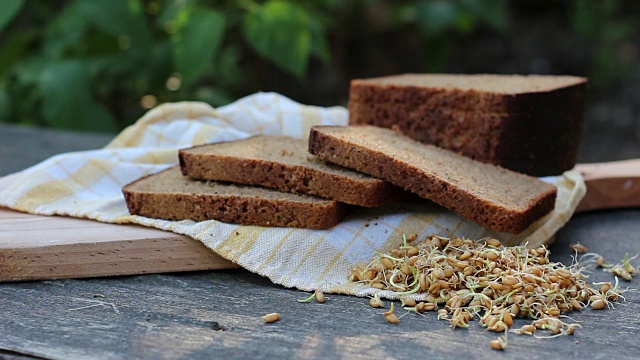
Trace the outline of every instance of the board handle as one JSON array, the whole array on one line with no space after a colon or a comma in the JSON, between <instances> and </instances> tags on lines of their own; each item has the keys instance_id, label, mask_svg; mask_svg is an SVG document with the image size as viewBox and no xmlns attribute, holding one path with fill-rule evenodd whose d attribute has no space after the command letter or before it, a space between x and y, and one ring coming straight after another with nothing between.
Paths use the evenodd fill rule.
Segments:
<instances>
[{"instance_id":1,"label":"board handle","mask_svg":"<svg viewBox=\"0 0 640 360\"><path fill-rule=\"evenodd\" d=\"M603 209L619 208L640 207L640 159L629 160L599 163L579 164L574 168L583 175L587 188L587 192L575 212L582 212Z\"/></svg>"}]
</instances>

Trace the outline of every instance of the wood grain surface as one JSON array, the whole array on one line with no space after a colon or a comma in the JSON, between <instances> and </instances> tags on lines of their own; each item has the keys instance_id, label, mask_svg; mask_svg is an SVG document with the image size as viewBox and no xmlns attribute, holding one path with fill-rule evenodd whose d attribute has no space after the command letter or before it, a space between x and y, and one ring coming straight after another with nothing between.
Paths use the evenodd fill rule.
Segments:
<instances>
[{"instance_id":1,"label":"wood grain surface","mask_svg":"<svg viewBox=\"0 0 640 360\"><path fill-rule=\"evenodd\" d=\"M55 216L39 216L17 212L4 208L0 208L0 275L0 281L14 281L123 275L232 268L236 265L220 257L198 241L186 236L140 226L107 224L89 220Z\"/></svg>"},{"instance_id":2,"label":"wood grain surface","mask_svg":"<svg viewBox=\"0 0 640 360\"><path fill-rule=\"evenodd\" d=\"M584 164L578 164L575 169L581 172L587 185L587 194L576 210L578 212L602 209L636 207L640 207L640 159L633 159L624 161Z\"/></svg>"}]
</instances>

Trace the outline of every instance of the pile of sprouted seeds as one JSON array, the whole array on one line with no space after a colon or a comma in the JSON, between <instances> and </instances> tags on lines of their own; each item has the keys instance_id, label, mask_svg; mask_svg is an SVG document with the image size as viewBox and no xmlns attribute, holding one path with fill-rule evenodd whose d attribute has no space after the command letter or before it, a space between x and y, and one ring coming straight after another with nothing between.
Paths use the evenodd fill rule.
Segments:
<instances>
[{"instance_id":1,"label":"pile of sprouted seeds","mask_svg":"<svg viewBox=\"0 0 640 360\"><path fill-rule=\"evenodd\" d=\"M573 334L578 325L564 314L589 306L597 310L613 307L612 303L622 299L624 290L619 287L618 275L628 281L636 271L627 257L621 264L612 265L604 263L604 258L596 254L585 254L570 266L549 262L549 252L545 246L530 249L525 246L506 247L498 240L489 238L478 241L459 238L448 238L431 235L418 244L417 235L404 236L402 245L386 254L379 253L369 264L358 266L350 272L350 280L379 289L392 290L402 301L402 307L408 312L437 311L437 320L448 320L452 328L468 328L472 320L479 319L480 325L491 331L505 334L489 344L495 349L504 349L507 344L507 333L534 335L538 337L552 337ZM582 268L588 261L606 269L616 275L613 282L594 283L592 288L585 280ZM398 323L401 319L395 314L393 302L390 309L383 314L389 323ZM517 329L511 329L515 318L529 318L532 322ZM370 301L372 307L382 307L382 302L376 294ZM418 302L414 298L427 300Z\"/></svg>"}]
</instances>

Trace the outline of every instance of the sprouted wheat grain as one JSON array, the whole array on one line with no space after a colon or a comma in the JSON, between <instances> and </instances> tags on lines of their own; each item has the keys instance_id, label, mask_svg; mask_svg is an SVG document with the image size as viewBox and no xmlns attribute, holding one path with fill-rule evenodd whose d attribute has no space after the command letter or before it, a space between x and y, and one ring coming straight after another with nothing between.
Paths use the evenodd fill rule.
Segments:
<instances>
[{"instance_id":1,"label":"sprouted wheat grain","mask_svg":"<svg viewBox=\"0 0 640 360\"><path fill-rule=\"evenodd\" d=\"M586 253L588 252L588 248L584 245L579 243L574 243L570 244L571 249L577 253L582 254Z\"/></svg>"},{"instance_id":2,"label":"sprouted wheat grain","mask_svg":"<svg viewBox=\"0 0 640 360\"><path fill-rule=\"evenodd\" d=\"M581 264L588 264L593 262L605 271L610 272L616 276L622 278L627 281L632 281L633 275L637 273L637 267L633 266L631 262L637 258L640 254L637 254L629 259L628 252L619 263L614 264L606 263L604 257L595 253L586 253L580 257L579 262Z\"/></svg>"},{"instance_id":3,"label":"sprouted wheat grain","mask_svg":"<svg viewBox=\"0 0 640 360\"><path fill-rule=\"evenodd\" d=\"M375 293L373 298L371 298L369 303L370 305L371 306L375 308L379 308L383 306L383 304L377 293Z\"/></svg>"},{"instance_id":4,"label":"sprouted wheat grain","mask_svg":"<svg viewBox=\"0 0 640 360\"><path fill-rule=\"evenodd\" d=\"M386 321L393 324L397 324L399 323L399 319L394 313L394 303L392 303L389 311L385 312L383 315Z\"/></svg>"},{"instance_id":5,"label":"sprouted wheat grain","mask_svg":"<svg viewBox=\"0 0 640 360\"><path fill-rule=\"evenodd\" d=\"M265 315L262 317L265 323L272 323L280 320L280 318L281 318L279 313L271 313L266 315Z\"/></svg>"},{"instance_id":6,"label":"sprouted wheat grain","mask_svg":"<svg viewBox=\"0 0 640 360\"><path fill-rule=\"evenodd\" d=\"M451 327L468 327L471 320L478 319L481 325L494 332L505 333L505 337L491 342L491 348L498 349L506 348L506 332L533 335L536 329L550 331L552 335L535 337L551 337L573 334L579 325L567 323L565 313L581 310L586 304L595 309L604 309L623 296L616 279L616 286L600 286L599 290L586 283L580 263L576 262L569 266L548 261L549 252L544 245L530 250L525 246L504 247L497 239L490 238L477 241L459 238L451 239L435 235L427 236L420 244L414 241L418 238L414 235L405 236L402 245L386 254L379 253L369 264L360 265L351 271L350 280L377 288L390 290L403 299L404 309L418 313L437 309L436 303L444 306L438 310L437 319L450 321ZM533 319L533 323L510 331L514 317ZM627 259L620 264L618 272L625 271L630 275L636 271ZM392 323L398 319L391 310L384 314L386 320ZM376 308L379 300L376 293L369 303ZM416 304L415 298L428 301ZM413 294L411 300L404 296Z\"/></svg>"}]
</instances>

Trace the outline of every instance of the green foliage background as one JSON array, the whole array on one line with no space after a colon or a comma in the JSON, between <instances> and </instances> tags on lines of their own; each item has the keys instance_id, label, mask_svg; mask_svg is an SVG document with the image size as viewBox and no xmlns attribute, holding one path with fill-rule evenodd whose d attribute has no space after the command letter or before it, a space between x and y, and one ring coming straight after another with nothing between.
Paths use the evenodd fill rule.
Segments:
<instances>
[{"instance_id":1,"label":"green foliage background","mask_svg":"<svg viewBox=\"0 0 640 360\"><path fill-rule=\"evenodd\" d=\"M0 121L75 129L115 132L133 122L146 111L141 101L145 95L150 104L184 100L201 100L218 107L257 90L278 91L299 101L323 105L345 103L350 78L410 71L419 72L453 71L460 72L530 72L526 67L502 67L494 60L505 54L485 54L471 45L475 39L507 39L515 24L511 13L515 3L504 0L352 0L237 0L202 1L194 0L3 0L0 15ZM587 53L588 60L575 69L574 74L591 76L594 87L603 86L633 73L638 54L621 51L637 34L631 17L621 16L627 7L619 0L594 1L575 0L559 2L566 15L567 30ZM517 11L540 13L541 7L525 1Z\"/></svg>"}]
</instances>

